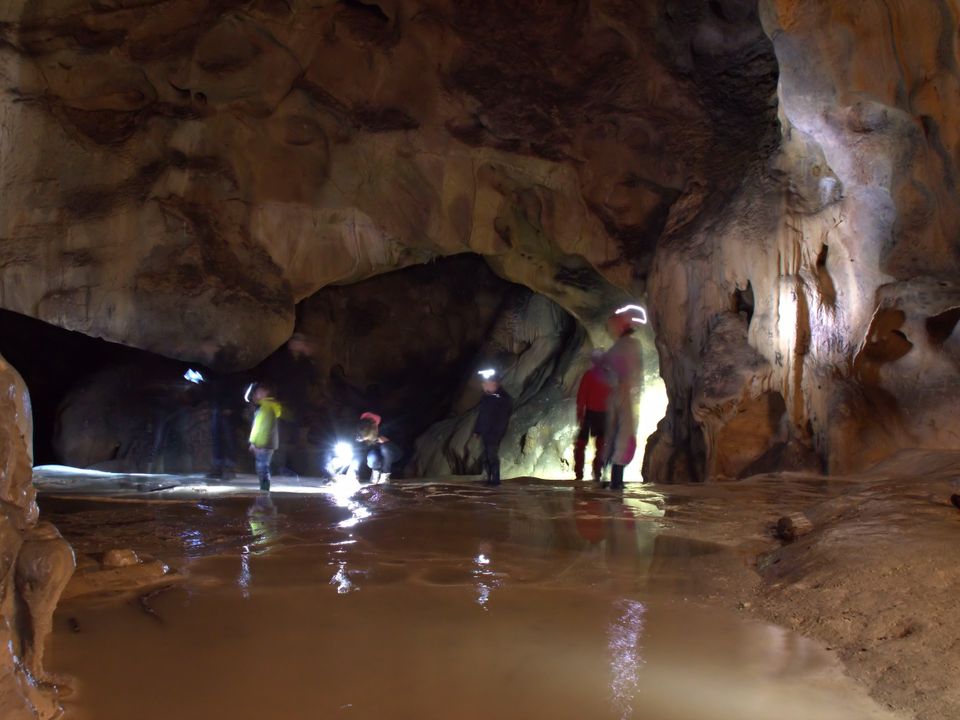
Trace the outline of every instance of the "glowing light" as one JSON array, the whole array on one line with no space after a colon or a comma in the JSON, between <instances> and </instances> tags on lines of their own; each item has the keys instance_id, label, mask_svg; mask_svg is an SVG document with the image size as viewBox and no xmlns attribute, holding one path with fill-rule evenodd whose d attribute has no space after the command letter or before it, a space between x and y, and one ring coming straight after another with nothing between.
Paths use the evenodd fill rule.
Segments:
<instances>
[{"instance_id":1,"label":"glowing light","mask_svg":"<svg viewBox=\"0 0 960 720\"><path fill-rule=\"evenodd\" d=\"M630 311L638 313L640 317L631 318L633 322L641 324L647 324L647 311L641 306L630 304L628 304L616 310L614 314L619 315Z\"/></svg>"},{"instance_id":2,"label":"glowing light","mask_svg":"<svg viewBox=\"0 0 960 720\"><path fill-rule=\"evenodd\" d=\"M490 557L484 552L480 552L474 559L475 567L473 573L477 595L476 603L482 607L484 611L488 611L488 604L493 590L500 586L500 581L496 574L489 567L491 561ZM489 543L482 543L480 549L483 550L489 547Z\"/></svg>"},{"instance_id":3,"label":"glowing light","mask_svg":"<svg viewBox=\"0 0 960 720\"><path fill-rule=\"evenodd\" d=\"M485 380L489 380L496 376L496 370L491 368L487 368L489 369L480 370L477 374L481 376Z\"/></svg>"},{"instance_id":4,"label":"glowing light","mask_svg":"<svg viewBox=\"0 0 960 720\"><path fill-rule=\"evenodd\" d=\"M204 381L205 379L202 373L191 368L186 371L183 376L185 380L194 384L198 384Z\"/></svg>"},{"instance_id":5,"label":"glowing light","mask_svg":"<svg viewBox=\"0 0 960 720\"><path fill-rule=\"evenodd\" d=\"M358 469L358 464L355 460L353 444L345 441L339 441L334 447L333 455L326 465L326 469L329 474L337 478L349 476Z\"/></svg>"},{"instance_id":6,"label":"glowing light","mask_svg":"<svg viewBox=\"0 0 960 720\"><path fill-rule=\"evenodd\" d=\"M250 402L250 398L254 387L254 383L250 383L247 387L244 394L244 402Z\"/></svg>"}]
</instances>

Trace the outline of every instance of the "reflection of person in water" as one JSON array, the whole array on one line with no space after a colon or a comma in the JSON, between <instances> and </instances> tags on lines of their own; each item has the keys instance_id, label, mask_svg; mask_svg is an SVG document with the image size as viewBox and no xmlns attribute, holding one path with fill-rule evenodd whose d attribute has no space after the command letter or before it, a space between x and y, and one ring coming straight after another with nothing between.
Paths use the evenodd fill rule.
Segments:
<instances>
[{"instance_id":1,"label":"reflection of person in water","mask_svg":"<svg viewBox=\"0 0 960 720\"><path fill-rule=\"evenodd\" d=\"M248 525L250 530L250 541L241 548L241 566L238 581L244 599L249 597L252 580L251 556L257 556L267 554L278 535L277 518L278 512L270 495L265 493L257 496L247 512Z\"/></svg>"},{"instance_id":2,"label":"reflection of person in water","mask_svg":"<svg viewBox=\"0 0 960 720\"><path fill-rule=\"evenodd\" d=\"M366 412L361 415L356 438L365 454L365 465L370 474L371 481L375 484L387 482L390 478L392 467L400 458L400 452L396 445L380 433L381 417L371 412Z\"/></svg>"}]
</instances>

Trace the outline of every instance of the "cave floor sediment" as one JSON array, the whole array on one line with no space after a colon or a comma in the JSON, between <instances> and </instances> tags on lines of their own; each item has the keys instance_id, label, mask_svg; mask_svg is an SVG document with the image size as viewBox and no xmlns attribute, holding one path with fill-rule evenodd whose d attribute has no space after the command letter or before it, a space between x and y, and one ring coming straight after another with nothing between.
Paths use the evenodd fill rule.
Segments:
<instances>
[{"instance_id":1,"label":"cave floor sediment","mask_svg":"<svg viewBox=\"0 0 960 720\"><path fill-rule=\"evenodd\" d=\"M405 481L375 487L278 477L270 501L256 492L252 476L213 485L196 476L101 476L37 471L42 517L55 523L78 551L84 593L69 591L58 609L50 658L57 671L73 676L65 718L196 718L435 717L704 719L954 717L950 590L958 576L942 553L960 531L960 514L946 503L955 476L960 476L960 454L905 455L868 475L838 479L795 474L769 475L735 483L662 487L634 485L622 496L563 481L518 479L492 490L471 480ZM98 587L90 578L124 573L98 565L104 551L125 547L170 566L170 575ZM770 530L780 514L807 511L815 531L784 547Z\"/></svg>"}]
</instances>

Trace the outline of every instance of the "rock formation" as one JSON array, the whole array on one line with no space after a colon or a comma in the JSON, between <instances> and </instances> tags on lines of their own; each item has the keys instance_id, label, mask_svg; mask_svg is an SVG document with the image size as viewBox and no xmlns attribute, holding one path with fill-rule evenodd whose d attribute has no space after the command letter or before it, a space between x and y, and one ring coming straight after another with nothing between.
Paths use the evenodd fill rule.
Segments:
<instances>
[{"instance_id":1,"label":"rock formation","mask_svg":"<svg viewBox=\"0 0 960 720\"><path fill-rule=\"evenodd\" d=\"M658 460L648 459L648 479L664 480L699 473L739 474L769 448L785 442L802 449L793 455L808 466L811 449L830 473L862 469L902 447L956 447L960 438L950 414L957 401L958 247L960 208L956 201L958 81L956 39L958 8L951 2L849 4L824 0L806 3L764 0L759 4L764 26L773 43L780 69L778 100L782 139L778 152L752 168L727 210L718 216L676 228L673 214L658 248L649 286L664 374L671 397L670 413L650 446ZM730 337L731 315L739 312L748 329L737 342ZM771 423L750 420L760 403L782 415ZM717 387L716 377L723 376L721 404L706 402L701 390ZM754 449L730 465L730 450L743 454L745 446Z\"/></svg>"},{"instance_id":2,"label":"rock formation","mask_svg":"<svg viewBox=\"0 0 960 720\"><path fill-rule=\"evenodd\" d=\"M55 695L50 684L55 679L47 673L43 663L43 650L52 626L52 615L60 595L75 569L73 551L50 524L37 522L37 509L32 481L31 421L29 395L17 372L0 357L0 716L17 720L53 717L58 711Z\"/></svg>"},{"instance_id":3,"label":"rock formation","mask_svg":"<svg viewBox=\"0 0 960 720\"><path fill-rule=\"evenodd\" d=\"M255 0L104 2L18 1L3 5L1 46L4 198L0 212L0 305L88 334L226 369L251 368L282 344L294 328L295 304L321 290L448 255L477 252L497 274L554 300L600 342L600 319L620 299L648 294L671 408L651 444L646 474L657 481L743 475L770 465L858 469L900 446L957 446L951 415L956 372L956 192L957 9L953 3L885 1L864 7L833 1L748 0L534 3L404 0Z\"/></svg>"}]
</instances>

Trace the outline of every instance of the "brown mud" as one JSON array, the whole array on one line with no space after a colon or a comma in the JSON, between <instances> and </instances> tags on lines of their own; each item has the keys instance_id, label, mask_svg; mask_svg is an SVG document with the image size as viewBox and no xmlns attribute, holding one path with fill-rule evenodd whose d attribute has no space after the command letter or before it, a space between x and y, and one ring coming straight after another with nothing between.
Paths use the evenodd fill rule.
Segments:
<instances>
[{"instance_id":1,"label":"brown mud","mask_svg":"<svg viewBox=\"0 0 960 720\"><path fill-rule=\"evenodd\" d=\"M135 493L123 501L95 495L42 497L42 509L81 553L91 556L126 546L171 565L180 583L75 597L59 607L50 661L75 679L65 718L278 718L355 717L641 718L645 720L789 718L955 718L956 633L950 632L952 573L947 552L960 528L960 513L945 503L960 456L926 455L902 459L866 476L833 480L800 475L766 476L732 484L662 488L633 486L624 498L550 481L512 481L496 492L464 482L399 483L386 487L311 487L258 500L242 483L203 497L184 488ZM779 515L801 509L814 520L814 532L783 548L770 531ZM845 677L842 665L877 701Z\"/></svg>"}]
</instances>

